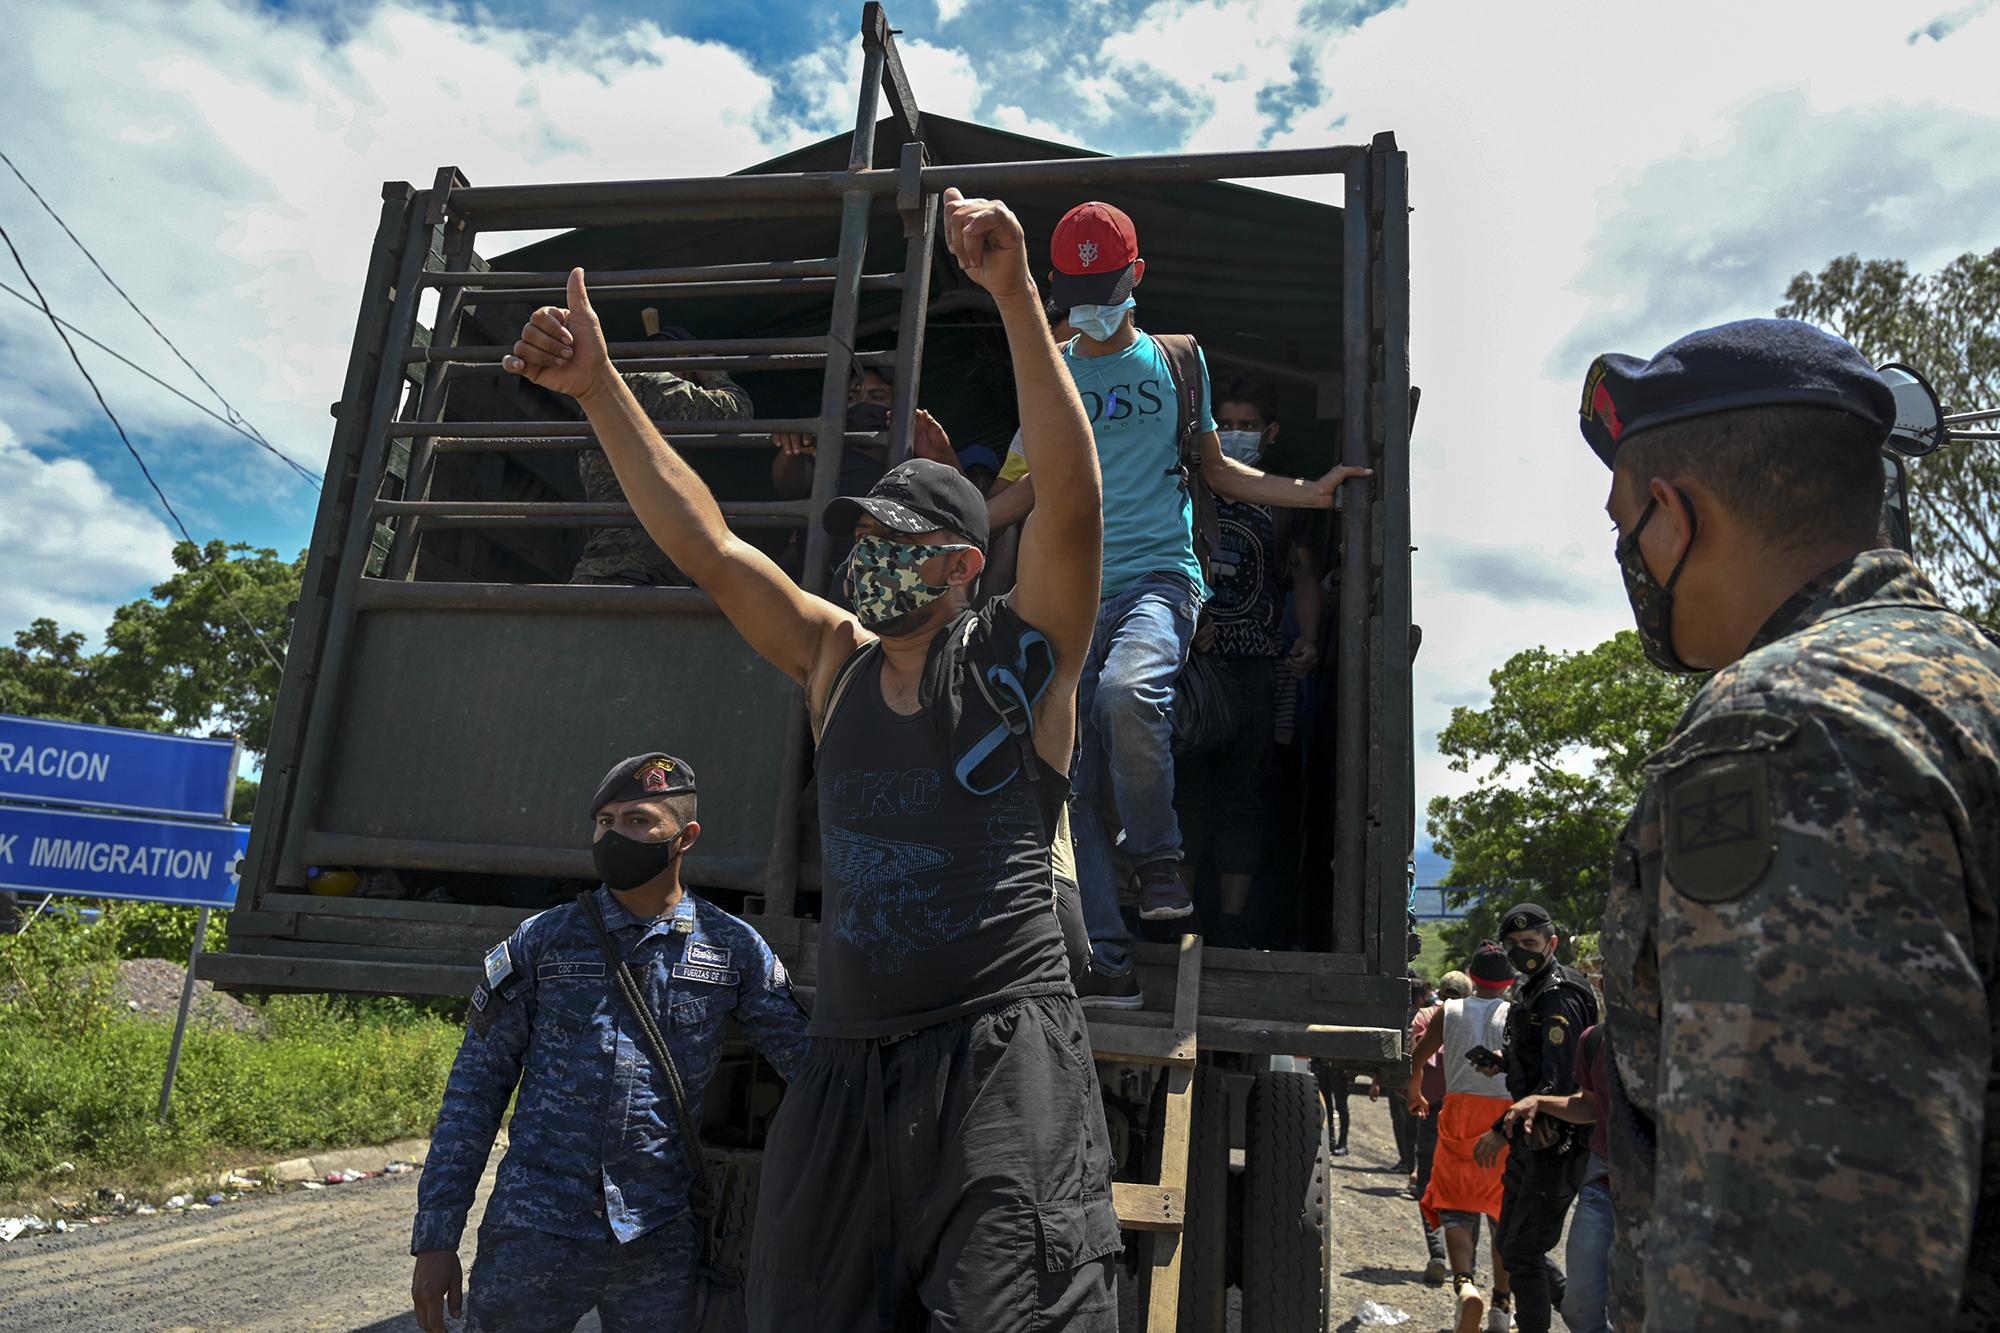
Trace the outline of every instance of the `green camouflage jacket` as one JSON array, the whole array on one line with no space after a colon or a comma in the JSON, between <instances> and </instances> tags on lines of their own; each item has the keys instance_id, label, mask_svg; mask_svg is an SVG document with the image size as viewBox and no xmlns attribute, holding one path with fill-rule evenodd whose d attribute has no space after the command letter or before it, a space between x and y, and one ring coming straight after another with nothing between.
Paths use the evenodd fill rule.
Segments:
<instances>
[{"instance_id":1,"label":"green camouflage jacket","mask_svg":"<svg viewBox=\"0 0 2000 1333\"><path fill-rule=\"evenodd\" d=\"M749 396L725 374L713 373L705 387L668 372L629 373L623 377L648 417L655 422L747 419L753 414ZM685 586L690 583L640 527L609 527L591 530L570 582ZM625 496L603 451L591 449L578 454L578 466L587 500L624 502Z\"/></svg>"},{"instance_id":2,"label":"green camouflage jacket","mask_svg":"<svg viewBox=\"0 0 2000 1333\"><path fill-rule=\"evenodd\" d=\"M1613 1097L1612 1178L1619 1219L1613 1325L1622 1330L2000 1329L2000 999L1995 892L2000 892L2000 650L1972 623L1944 609L1928 580L1898 551L1865 552L1812 580L1772 616L1744 656L1707 682L1667 744L1649 760L1641 804L1625 833L1603 924L1604 983L1623 1098Z\"/></svg>"}]
</instances>

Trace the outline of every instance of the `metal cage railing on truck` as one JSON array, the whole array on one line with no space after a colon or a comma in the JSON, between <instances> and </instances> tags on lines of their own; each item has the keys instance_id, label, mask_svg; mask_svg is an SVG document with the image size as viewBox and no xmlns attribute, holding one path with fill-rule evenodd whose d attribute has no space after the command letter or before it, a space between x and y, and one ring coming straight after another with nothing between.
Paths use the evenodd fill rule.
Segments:
<instances>
[{"instance_id":1,"label":"metal cage railing on truck","mask_svg":"<svg viewBox=\"0 0 2000 1333\"><path fill-rule=\"evenodd\" d=\"M591 271L593 300L617 334L634 303L724 297L747 308L769 297L825 297L824 334L612 343L620 370L818 371L817 414L663 424L663 434L693 458L769 448L773 432L814 431L822 442L809 501L725 501L733 529L803 531L805 585L822 584L828 538L815 519L835 491L843 448L878 437L845 432L847 380L856 365L894 368L890 461L908 455L936 273L940 192L1114 191L1229 179L1340 175L1343 203L1312 247L1338 268L1338 363L1292 368L1317 384L1321 416L1336 417L1340 461L1374 468L1373 479L1347 483L1328 548L1338 573L1336 654L1324 672L1336 714L1333 795L1307 818L1331 826L1332 926L1301 955L1210 956L1211 982L1238 971L1245 998L1236 1007L1204 997L1204 1022L1241 1025L1230 1041L1271 1041L1265 1025L1331 1016L1353 1031L1401 1029L1406 863L1414 829L1410 670L1407 160L1386 134L1367 147L936 164L879 5L864 13L862 90L844 169L703 178L478 188L447 167L427 190L386 186L268 754L229 954L203 960L204 973L236 987L450 993L468 989L473 955L522 913L484 903L321 898L304 892L313 866L586 880L592 872L574 796L635 737L706 725L732 739L726 754L689 755L704 775L704 811L769 811L762 822L715 816L688 869L698 887L738 893L759 921L791 921L815 886L798 837L809 760L803 701L774 671L755 663L704 592L419 578L428 544L469 528L517 544L542 531L635 524L626 505L437 493L448 464L534 455L570 460L594 443L589 425L538 402L497 364L529 309L561 298L564 269L496 271L473 251L478 236L498 231L838 216L838 247L830 257ZM855 350L862 300L896 300L894 352ZM868 271L871 220L888 212L901 222L902 262ZM604 691L644 662L657 706L650 713ZM898 141L895 166L877 166L880 128ZM1171 989L1171 950L1141 956ZM400 936L366 924L390 918L407 925Z\"/></svg>"}]
</instances>

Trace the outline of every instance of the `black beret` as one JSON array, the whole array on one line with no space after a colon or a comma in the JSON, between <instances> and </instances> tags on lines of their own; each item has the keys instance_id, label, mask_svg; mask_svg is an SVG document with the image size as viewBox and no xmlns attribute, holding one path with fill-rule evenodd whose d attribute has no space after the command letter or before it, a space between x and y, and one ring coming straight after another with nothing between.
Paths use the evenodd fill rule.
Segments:
<instances>
[{"instance_id":1,"label":"black beret","mask_svg":"<svg viewBox=\"0 0 2000 1333\"><path fill-rule=\"evenodd\" d=\"M1516 905L1502 917L1502 932L1507 933L1529 929L1546 929L1552 925L1552 919L1545 909L1533 902L1524 902Z\"/></svg>"},{"instance_id":2,"label":"black beret","mask_svg":"<svg viewBox=\"0 0 2000 1333\"><path fill-rule=\"evenodd\" d=\"M1481 944L1475 952L1467 969L1468 973L1474 981L1489 988L1498 988L1512 983L1516 977L1516 973L1504 950L1496 943L1488 941Z\"/></svg>"},{"instance_id":3,"label":"black beret","mask_svg":"<svg viewBox=\"0 0 2000 1333\"><path fill-rule=\"evenodd\" d=\"M608 803L692 794L697 790L695 773L684 761L659 751L625 759L612 768L597 787L588 813L592 817Z\"/></svg>"},{"instance_id":4,"label":"black beret","mask_svg":"<svg viewBox=\"0 0 2000 1333\"><path fill-rule=\"evenodd\" d=\"M1649 360L1618 353L1599 355L1586 374L1579 411L1583 436L1608 468L1623 440L1645 429L1729 410L1778 405L1816 406L1845 412L1876 424L1885 440L1896 419L1895 399L1887 382L1852 345L1803 321L1765 318L1742 320L1696 331L1670 344Z\"/></svg>"}]
</instances>

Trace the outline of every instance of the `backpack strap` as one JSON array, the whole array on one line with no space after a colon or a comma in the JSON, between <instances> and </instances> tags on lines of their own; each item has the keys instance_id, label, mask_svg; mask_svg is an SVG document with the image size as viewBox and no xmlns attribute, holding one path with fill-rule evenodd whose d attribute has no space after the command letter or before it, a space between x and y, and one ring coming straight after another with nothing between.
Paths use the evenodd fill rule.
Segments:
<instances>
[{"instance_id":1,"label":"backpack strap","mask_svg":"<svg viewBox=\"0 0 2000 1333\"><path fill-rule=\"evenodd\" d=\"M1182 488L1190 497L1195 554L1205 571L1212 555L1221 547L1220 520L1216 498L1202 472L1199 423L1202 405L1209 393L1206 369L1193 334L1153 334L1153 338L1166 361L1175 389L1177 450L1173 469L1180 476Z\"/></svg>"},{"instance_id":2,"label":"backpack strap","mask_svg":"<svg viewBox=\"0 0 2000 1333\"><path fill-rule=\"evenodd\" d=\"M866 661L880 646L880 639L873 639L853 651L838 668L823 708L813 720L813 736L815 747L819 744L838 707Z\"/></svg>"}]
</instances>

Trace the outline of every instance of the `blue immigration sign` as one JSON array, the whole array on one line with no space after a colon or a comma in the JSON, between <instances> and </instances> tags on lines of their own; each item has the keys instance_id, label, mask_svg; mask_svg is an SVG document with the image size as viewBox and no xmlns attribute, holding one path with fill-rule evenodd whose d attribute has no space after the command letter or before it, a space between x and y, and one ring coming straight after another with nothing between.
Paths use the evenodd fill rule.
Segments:
<instances>
[{"instance_id":1,"label":"blue immigration sign","mask_svg":"<svg viewBox=\"0 0 2000 1333\"><path fill-rule=\"evenodd\" d=\"M234 738L197 738L111 727L28 718L0 713L0 801L21 801L112 809L183 818L223 820L229 816L240 746Z\"/></svg>"},{"instance_id":2,"label":"blue immigration sign","mask_svg":"<svg viewBox=\"0 0 2000 1333\"><path fill-rule=\"evenodd\" d=\"M238 864L247 849L248 826L225 823L197 823L0 804L0 888L27 892L130 899L205 907L228 907L234 904L239 876Z\"/></svg>"}]
</instances>

